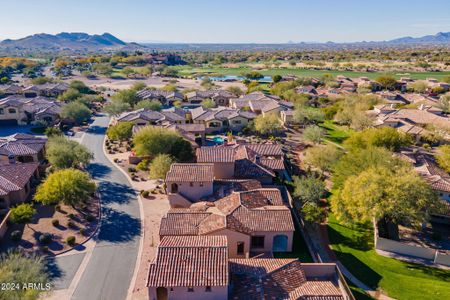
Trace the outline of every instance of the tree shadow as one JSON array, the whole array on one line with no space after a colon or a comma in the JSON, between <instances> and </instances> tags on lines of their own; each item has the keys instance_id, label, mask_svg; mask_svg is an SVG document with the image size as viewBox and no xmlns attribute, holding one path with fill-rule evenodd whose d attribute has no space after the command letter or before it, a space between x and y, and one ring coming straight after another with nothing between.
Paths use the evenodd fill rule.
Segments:
<instances>
[{"instance_id":1,"label":"tree shadow","mask_svg":"<svg viewBox=\"0 0 450 300\"><path fill-rule=\"evenodd\" d=\"M104 208L102 212L104 217L104 218L101 224L100 231L98 235L97 240L102 241L107 241L115 243L119 243L131 241L137 236L141 235L141 224L140 220L126 213L122 212L109 208Z\"/></svg>"},{"instance_id":2,"label":"tree shadow","mask_svg":"<svg viewBox=\"0 0 450 300\"><path fill-rule=\"evenodd\" d=\"M137 197L137 192L129 186L125 184L121 184L112 182L107 182L105 181L98 184L98 191L101 195L102 204L109 204L113 203L122 204L126 204Z\"/></svg>"},{"instance_id":3,"label":"tree shadow","mask_svg":"<svg viewBox=\"0 0 450 300\"><path fill-rule=\"evenodd\" d=\"M103 126L94 125L89 127L86 132L92 134L98 135L102 135L106 133L106 130L107 128Z\"/></svg>"},{"instance_id":4,"label":"tree shadow","mask_svg":"<svg viewBox=\"0 0 450 300\"><path fill-rule=\"evenodd\" d=\"M48 256L44 261L45 265L45 268L49 276L49 279L52 281L58 278L60 278L64 275L63 272L58 265L55 259L56 258L52 256Z\"/></svg>"},{"instance_id":5,"label":"tree shadow","mask_svg":"<svg viewBox=\"0 0 450 300\"><path fill-rule=\"evenodd\" d=\"M53 241L47 245L49 250L54 251L54 252L63 250L64 246L64 244L63 246L60 242L54 241Z\"/></svg>"},{"instance_id":6,"label":"tree shadow","mask_svg":"<svg viewBox=\"0 0 450 300\"><path fill-rule=\"evenodd\" d=\"M104 177L110 173L111 172L111 168L103 164L95 163L91 163L86 169L91 175L93 179L99 179Z\"/></svg>"},{"instance_id":7,"label":"tree shadow","mask_svg":"<svg viewBox=\"0 0 450 300\"><path fill-rule=\"evenodd\" d=\"M355 249L363 251L370 251L373 247L373 234L368 231L360 231L356 234L353 234L351 239L343 235L330 226L328 226L328 234L331 244L337 243L338 244L344 244L349 247Z\"/></svg>"},{"instance_id":8,"label":"tree shadow","mask_svg":"<svg viewBox=\"0 0 450 300\"><path fill-rule=\"evenodd\" d=\"M382 276L376 272L357 258L351 253L341 252L334 250L341 263L346 266L351 273L357 278L372 288L377 289Z\"/></svg>"}]
</instances>

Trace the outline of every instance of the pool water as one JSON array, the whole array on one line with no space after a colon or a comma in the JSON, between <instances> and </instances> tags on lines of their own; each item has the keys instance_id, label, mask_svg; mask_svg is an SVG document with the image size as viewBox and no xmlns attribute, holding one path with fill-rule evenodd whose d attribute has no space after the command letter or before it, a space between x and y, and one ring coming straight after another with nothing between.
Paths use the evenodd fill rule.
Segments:
<instances>
[{"instance_id":1,"label":"pool water","mask_svg":"<svg viewBox=\"0 0 450 300\"><path fill-rule=\"evenodd\" d=\"M224 142L224 138L220 137L221 136L217 136L213 138L213 141L217 144L223 144Z\"/></svg>"}]
</instances>

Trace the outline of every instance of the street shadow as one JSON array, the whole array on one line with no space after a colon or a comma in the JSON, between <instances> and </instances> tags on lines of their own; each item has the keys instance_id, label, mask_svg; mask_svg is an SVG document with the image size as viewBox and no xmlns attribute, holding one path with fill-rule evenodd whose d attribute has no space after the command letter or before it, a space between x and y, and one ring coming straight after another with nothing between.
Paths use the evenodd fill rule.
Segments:
<instances>
[{"instance_id":1,"label":"street shadow","mask_svg":"<svg viewBox=\"0 0 450 300\"><path fill-rule=\"evenodd\" d=\"M95 125L89 127L86 132L91 133L89 134L101 135L105 134L107 128L103 126L99 126Z\"/></svg>"},{"instance_id":2,"label":"street shadow","mask_svg":"<svg viewBox=\"0 0 450 300\"><path fill-rule=\"evenodd\" d=\"M101 182L98 186L98 192L100 193L101 197L102 204L109 204L114 203L121 204L125 204L129 203L132 199L136 199L137 195L136 191L127 185L111 182Z\"/></svg>"},{"instance_id":3,"label":"street shadow","mask_svg":"<svg viewBox=\"0 0 450 300\"><path fill-rule=\"evenodd\" d=\"M111 172L111 168L103 164L95 163L91 163L86 169L91 175L93 179L99 179L104 177L110 173Z\"/></svg>"},{"instance_id":4,"label":"street shadow","mask_svg":"<svg viewBox=\"0 0 450 300\"><path fill-rule=\"evenodd\" d=\"M52 281L58 278L60 278L64 275L63 272L58 265L55 259L55 257L51 256L49 256L44 260L45 268L49 276L49 279Z\"/></svg>"},{"instance_id":5,"label":"street shadow","mask_svg":"<svg viewBox=\"0 0 450 300\"><path fill-rule=\"evenodd\" d=\"M103 208L102 212L103 214L103 220L101 224L100 231L97 240L102 241L106 241L110 242L117 243L127 242L133 240L137 236L141 235L141 224L140 220L126 213L118 211L113 209L107 208Z\"/></svg>"}]
</instances>

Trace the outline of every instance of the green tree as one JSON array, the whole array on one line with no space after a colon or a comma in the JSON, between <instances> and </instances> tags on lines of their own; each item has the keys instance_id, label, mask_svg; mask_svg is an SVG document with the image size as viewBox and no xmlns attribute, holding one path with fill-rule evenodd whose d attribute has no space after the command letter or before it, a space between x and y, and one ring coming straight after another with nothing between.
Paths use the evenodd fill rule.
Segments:
<instances>
[{"instance_id":1,"label":"green tree","mask_svg":"<svg viewBox=\"0 0 450 300\"><path fill-rule=\"evenodd\" d=\"M438 108L439 108L445 113L450 113L450 93L446 93L446 94L441 96L438 103Z\"/></svg>"},{"instance_id":2,"label":"green tree","mask_svg":"<svg viewBox=\"0 0 450 300\"><path fill-rule=\"evenodd\" d=\"M388 75L383 75L378 77L374 80L377 82L385 89L392 90L394 90L397 84L397 80L393 77Z\"/></svg>"},{"instance_id":3,"label":"green tree","mask_svg":"<svg viewBox=\"0 0 450 300\"><path fill-rule=\"evenodd\" d=\"M46 266L43 258L35 255L31 255L24 252L15 251L5 253L0 256L0 282L5 283L35 283L50 284L50 280ZM0 299L5 300L14 300L18 299L35 300L44 298L45 291L38 289L28 289L17 288L19 289L3 290L0 291Z\"/></svg>"},{"instance_id":4,"label":"green tree","mask_svg":"<svg viewBox=\"0 0 450 300\"><path fill-rule=\"evenodd\" d=\"M306 125L307 124L315 124L319 122L322 122L325 118L325 117L324 113L320 110L319 109L306 106L302 105L297 105L295 109L294 110L293 119L295 123Z\"/></svg>"},{"instance_id":5,"label":"green tree","mask_svg":"<svg viewBox=\"0 0 450 300\"><path fill-rule=\"evenodd\" d=\"M272 78L273 82L276 83L280 82L282 80L282 76L277 74L278 75L274 75Z\"/></svg>"},{"instance_id":6,"label":"green tree","mask_svg":"<svg viewBox=\"0 0 450 300\"><path fill-rule=\"evenodd\" d=\"M254 120L254 129L259 133L263 135L272 134L276 133L282 129L282 126L278 117L277 114L273 113L269 113L269 114L257 116Z\"/></svg>"},{"instance_id":7,"label":"green tree","mask_svg":"<svg viewBox=\"0 0 450 300\"><path fill-rule=\"evenodd\" d=\"M74 169L63 169L55 172L49 175L42 184L38 186L37 190L34 196L35 200L44 204L52 204L61 202L67 205L74 207L89 200L92 195L96 190L96 186L87 173Z\"/></svg>"},{"instance_id":8,"label":"green tree","mask_svg":"<svg viewBox=\"0 0 450 300\"><path fill-rule=\"evenodd\" d=\"M333 167L333 180L334 186L338 187L342 185L348 177L359 174L363 171L373 167L384 167L390 169L394 169L407 166L408 163L394 156L392 152L384 148L372 147L364 149L357 149L351 150L343 155Z\"/></svg>"},{"instance_id":9,"label":"green tree","mask_svg":"<svg viewBox=\"0 0 450 300\"><path fill-rule=\"evenodd\" d=\"M110 140L118 140L123 141L131 138L132 136L132 129L134 125L134 123L130 122L120 122L115 125L108 128L107 131L107 135Z\"/></svg>"},{"instance_id":10,"label":"green tree","mask_svg":"<svg viewBox=\"0 0 450 300\"><path fill-rule=\"evenodd\" d=\"M60 169L78 167L87 165L93 157L93 154L84 146L75 141L70 140L63 136L55 136L50 138L49 139L47 145L47 158L52 167L56 169Z\"/></svg>"},{"instance_id":11,"label":"green tree","mask_svg":"<svg viewBox=\"0 0 450 300\"><path fill-rule=\"evenodd\" d=\"M81 94L78 89L73 88L69 88L62 94L58 97L58 100L67 103L72 102L78 99L81 95Z\"/></svg>"},{"instance_id":12,"label":"green tree","mask_svg":"<svg viewBox=\"0 0 450 300\"><path fill-rule=\"evenodd\" d=\"M146 99L148 100L143 100L138 102L135 106L134 108L136 109L140 109L143 108L147 110L158 111L159 111L162 109L162 105L160 101L156 100L150 100Z\"/></svg>"},{"instance_id":13,"label":"green tree","mask_svg":"<svg viewBox=\"0 0 450 300\"><path fill-rule=\"evenodd\" d=\"M397 224L404 223L417 225L421 223L427 218L429 213L437 210L439 206L436 194L424 180L410 167L406 167L393 170L388 168L380 167L371 167L356 175L350 176L345 182L342 188L337 191L331 198L331 203L333 211L340 220L356 222L367 222L384 220L390 223Z\"/></svg>"},{"instance_id":14,"label":"green tree","mask_svg":"<svg viewBox=\"0 0 450 300\"><path fill-rule=\"evenodd\" d=\"M207 98L202 101L201 106L204 108L212 108L216 107L216 103L211 99Z\"/></svg>"},{"instance_id":15,"label":"green tree","mask_svg":"<svg viewBox=\"0 0 450 300\"><path fill-rule=\"evenodd\" d=\"M44 134L48 137L58 136L62 136L63 134L63 133L59 128L55 127L49 127L45 129Z\"/></svg>"},{"instance_id":16,"label":"green tree","mask_svg":"<svg viewBox=\"0 0 450 300\"><path fill-rule=\"evenodd\" d=\"M324 146L320 145L309 148L305 151L305 157L304 159L307 164L314 166L319 169L323 172L327 172L332 170L333 166L336 164L339 159L344 153L339 149L333 145L328 144Z\"/></svg>"},{"instance_id":17,"label":"green tree","mask_svg":"<svg viewBox=\"0 0 450 300\"><path fill-rule=\"evenodd\" d=\"M27 224L31 222L33 217L36 212L36 211L33 207L33 206L27 203L22 203L15 207L11 208L11 213L10 217L12 222L20 224Z\"/></svg>"},{"instance_id":18,"label":"green tree","mask_svg":"<svg viewBox=\"0 0 450 300\"><path fill-rule=\"evenodd\" d=\"M256 80L260 79L264 77L264 75L256 71L250 71L252 72L245 73L244 76L245 77L250 80Z\"/></svg>"},{"instance_id":19,"label":"green tree","mask_svg":"<svg viewBox=\"0 0 450 300\"><path fill-rule=\"evenodd\" d=\"M75 80L70 83L70 88L73 89L77 90L79 93L84 94L88 94L92 92L90 88L83 83L84 82L77 80Z\"/></svg>"},{"instance_id":20,"label":"green tree","mask_svg":"<svg viewBox=\"0 0 450 300\"><path fill-rule=\"evenodd\" d=\"M447 172L450 173L450 145L441 145L443 146L439 146L435 154L437 162L438 162L439 166Z\"/></svg>"},{"instance_id":21,"label":"green tree","mask_svg":"<svg viewBox=\"0 0 450 300\"><path fill-rule=\"evenodd\" d=\"M171 166L174 161L169 154L158 154L152 161L150 165L150 172L149 174L151 179L164 179Z\"/></svg>"},{"instance_id":22,"label":"green tree","mask_svg":"<svg viewBox=\"0 0 450 300\"><path fill-rule=\"evenodd\" d=\"M227 91L237 96L240 96L244 94L244 93L240 87L236 86L230 86L226 88Z\"/></svg>"},{"instance_id":23,"label":"green tree","mask_svg":"<svg viewBox=\"0 0 450 300\"><path fill-rule=\"evenodd\" d=\"M123 102L120 100L112 100L110 103L105 106L104 110L110 115L118 115L130 109L131 108L130 104Z\"/></svg>"},{"instance_id":24,"label":"green tree","mask_svg":"<svg viewBox=\"0 0 450 300\"><path fill-rule=\"evenodd\" d=\"M306 220L312 222L322 222L326 216L324 210L320 206L320 201L325 194L325 183L321 180L310 174L304 177L294 177L294 196L298 198L299 203L298 207L303 214Z\"/></svg>"},{"instance_id":25,"label":"green tree","mask_svg":"<svg viewBox=\"0 0 450 300\"><path fill-rule=\"evenodd\" d=\"M411 136L410 136L390 127L385 127L381 128L369 128L362 131L353 133L344 143L345 148L365 148L374 146L377 147L383 147L392 151L397 151L403 146L407 146L412 144L412 140Z\"/></svg>"},{"instance_id":26,"label":"green tree","mask_svg":"<svg viewBox=\"0 0 450 300\"><path fill-rule=\"evenodd\" d=\"M110 99L114 102L119 102L126 103L131 107L135 105L141 99L136 95L136 90L131 88L132 89L127 89L121 90L114 94Z\"/></svg>"},{"instance_id":27,"label":"green tree","mask_svg":"<svg viewBox=\"0 0 450 300\"><path fill-rule=\"evenodd\" d=\"M78 102L72 102L65 105L61 108L61 111L60 115L62 119L70 120L75 122L76 124L80 124L83 122L87 121L91 118L92 114L92 112L87 106L82 103Z\"/></svg>"},{"instance_id":28,"label":"green tree","mask_svg":"<svg viewBox=\"0 0 450 300\"><path fill-rule=\"evenodd\" d=\"M180 136L177 132L157 127L147 126L135 134L133 141L136 154L140 156L152 156L154 157L159 154L168 154L180 161L190 161L193 157L193 150L191 144Z\"/></svg>"},{"instance_id":29,"label":"green tree","mask_svg":"<svg viewBox=\"0 0 450 300\"><path fill-rule=\"evenodd\" d=\"M315 144L320 144L325 134L324 130L318 126L314 125L310 125L305 128L303 132L303 139L307 141L311 142Z\"/></svg>"}]
</instances>

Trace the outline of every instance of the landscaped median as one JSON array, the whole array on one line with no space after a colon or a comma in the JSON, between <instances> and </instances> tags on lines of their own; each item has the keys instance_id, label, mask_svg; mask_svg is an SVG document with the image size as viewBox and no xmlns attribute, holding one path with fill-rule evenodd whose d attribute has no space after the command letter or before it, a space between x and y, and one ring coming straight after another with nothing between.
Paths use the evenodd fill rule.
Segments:
<instances>
[{"instance_id":1,"label":"landscaped median","mask_svg":"<svg viewBox=\"0 0 450 300\"><path fill-rule=\"evenodd\" d=\"M373 229L369 226L355 225L351 226L340 224L333 215L329 215L328 224L328 233L331 247L336 254L340 262L357 278L369 286L375 289L380 289L387 295L396 299L419 299L423 300L428 299L450 299L450 271L405 262L382 256L376 253L373 246Z\"/></svg>"}]
</instances>

